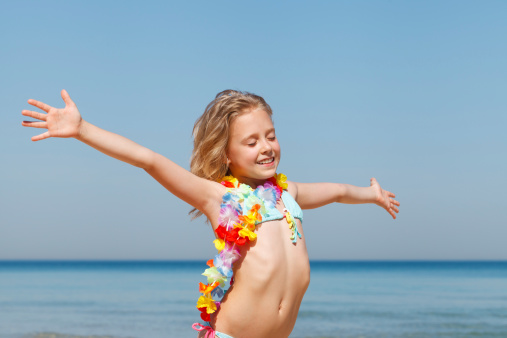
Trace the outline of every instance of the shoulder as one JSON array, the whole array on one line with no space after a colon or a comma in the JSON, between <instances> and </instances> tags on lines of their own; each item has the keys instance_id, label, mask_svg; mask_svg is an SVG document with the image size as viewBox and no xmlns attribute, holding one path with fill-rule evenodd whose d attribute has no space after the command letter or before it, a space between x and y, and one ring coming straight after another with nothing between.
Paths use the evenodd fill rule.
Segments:
<instances>
[{"instance_id":1,"label":"shoulder","mask_svg":"<svg viewBox=\"0 0 507 338\"><path fill-rule=\"evenodd\" d=\"M287 192L296 200L297 200L299 188L298 190L298 183L296 182L290 181L286 181L287 185L288 183Z\"/></svg>"}]
</instances>

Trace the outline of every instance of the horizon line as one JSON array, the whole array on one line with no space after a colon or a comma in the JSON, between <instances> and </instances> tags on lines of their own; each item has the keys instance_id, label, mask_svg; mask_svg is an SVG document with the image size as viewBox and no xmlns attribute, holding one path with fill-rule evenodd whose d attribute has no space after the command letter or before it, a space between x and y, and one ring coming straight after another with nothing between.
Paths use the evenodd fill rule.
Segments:
<instances>
[{"instance_id":1,"label":"horizon line","mask_svg":"<svg viewBox=\"0 0 507 338\"><path fill-rule=\"evenodd\" d=\"M206 259L0 259L0 263L7 262L84 262L91 263L95 262L122 263L130 263L134 262L143 263L168 263L172 262L185 263L193 263L206 261ZM341 262L345 263L352 262L362 263L381 262L507 262L507 259L472 259L468 258L466 259L311 259L310 262L318 263L319 262Z\"/></svg>"}]
</instances>

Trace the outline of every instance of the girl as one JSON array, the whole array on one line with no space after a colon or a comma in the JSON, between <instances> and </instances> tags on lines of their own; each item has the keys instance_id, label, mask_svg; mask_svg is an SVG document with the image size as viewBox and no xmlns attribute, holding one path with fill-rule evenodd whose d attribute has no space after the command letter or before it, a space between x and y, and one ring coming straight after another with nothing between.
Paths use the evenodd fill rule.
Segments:
<instances>
[{"instance_id":1,"label":"girl","mask_svg":"<svg viewBox=\"0 0 507 338\"><path fill-rule=\"evenodd\" d=\"M190 172L162 156L123 137L99 128L83 120L75 104L64 89L61 94L66 106L61 110L31 99L27 102L46 113L24 110L21 114L41 121L22 121L23 126L47 129L43 134L32 137L33 142L52 137L75 138L110 156L143 169L172 193L194 207L194 217L204 214L210 222L216 238L214 242L218 252L214 259L207 261L208 267L203 274L207 279L207 283L199 283L199 290L202 294L197 300L197 309L207 326L197 323L193 325L200 337L288 337L294 327L300 305L310 279L310 269L302 223L303 215L301 209L312 209L334 202L354 204L361 203L374 203L382 207L395 219L399 204L391 192L383 190L373 177L369 187L358 187L346 184L326 183L299 183L287 181L285 175L276 173L281 153L271 117L271 107L260 97L250 93L228 90L220 92L193 126L194 146Z\"/></svg>"}]
</instances>

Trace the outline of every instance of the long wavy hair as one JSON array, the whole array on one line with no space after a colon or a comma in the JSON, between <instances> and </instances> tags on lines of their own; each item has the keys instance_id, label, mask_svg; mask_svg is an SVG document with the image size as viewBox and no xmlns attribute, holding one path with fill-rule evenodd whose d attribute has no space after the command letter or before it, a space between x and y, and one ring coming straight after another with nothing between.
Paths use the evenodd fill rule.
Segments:
<instances>
[{"instance_id":1,"label":"long wavy hair","mask_svg":"<svg viewBox=\"0 0 507 338\"><path fill-rule=\"evenodd\" d=\"M232 122L236 117L242 113L259 108L264 110L271 118L272 114L271 108L262 97L251 93L233 90L228 89L218 93L213 101L209 103L201 117L194 123L193 132L194 146L191 159L190 171L197 176L214 181L218 181L225 175L230 174L227 163L227 150L230 134L229 130ZM190 211L193 220L202 215L202 212L195 208Z\"/></svg>"}]
</instances>

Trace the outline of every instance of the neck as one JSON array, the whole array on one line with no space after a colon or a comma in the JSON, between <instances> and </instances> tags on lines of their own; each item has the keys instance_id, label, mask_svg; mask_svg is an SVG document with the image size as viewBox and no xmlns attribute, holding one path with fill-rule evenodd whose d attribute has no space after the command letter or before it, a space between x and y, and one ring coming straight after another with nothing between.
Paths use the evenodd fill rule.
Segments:
<instances>
[{"instance_id":1,"label":"neck","mask_svg":"<svg viewBox=\"0 0 507 338\"><path fill-rule=\"evenodd\" d=\"M257 187L266 183L267 179L254 179L246 177L235 177L237 178L239 183L245 184L250 186L251 188L256 189Z\"/></svg>"}]
</instances>

